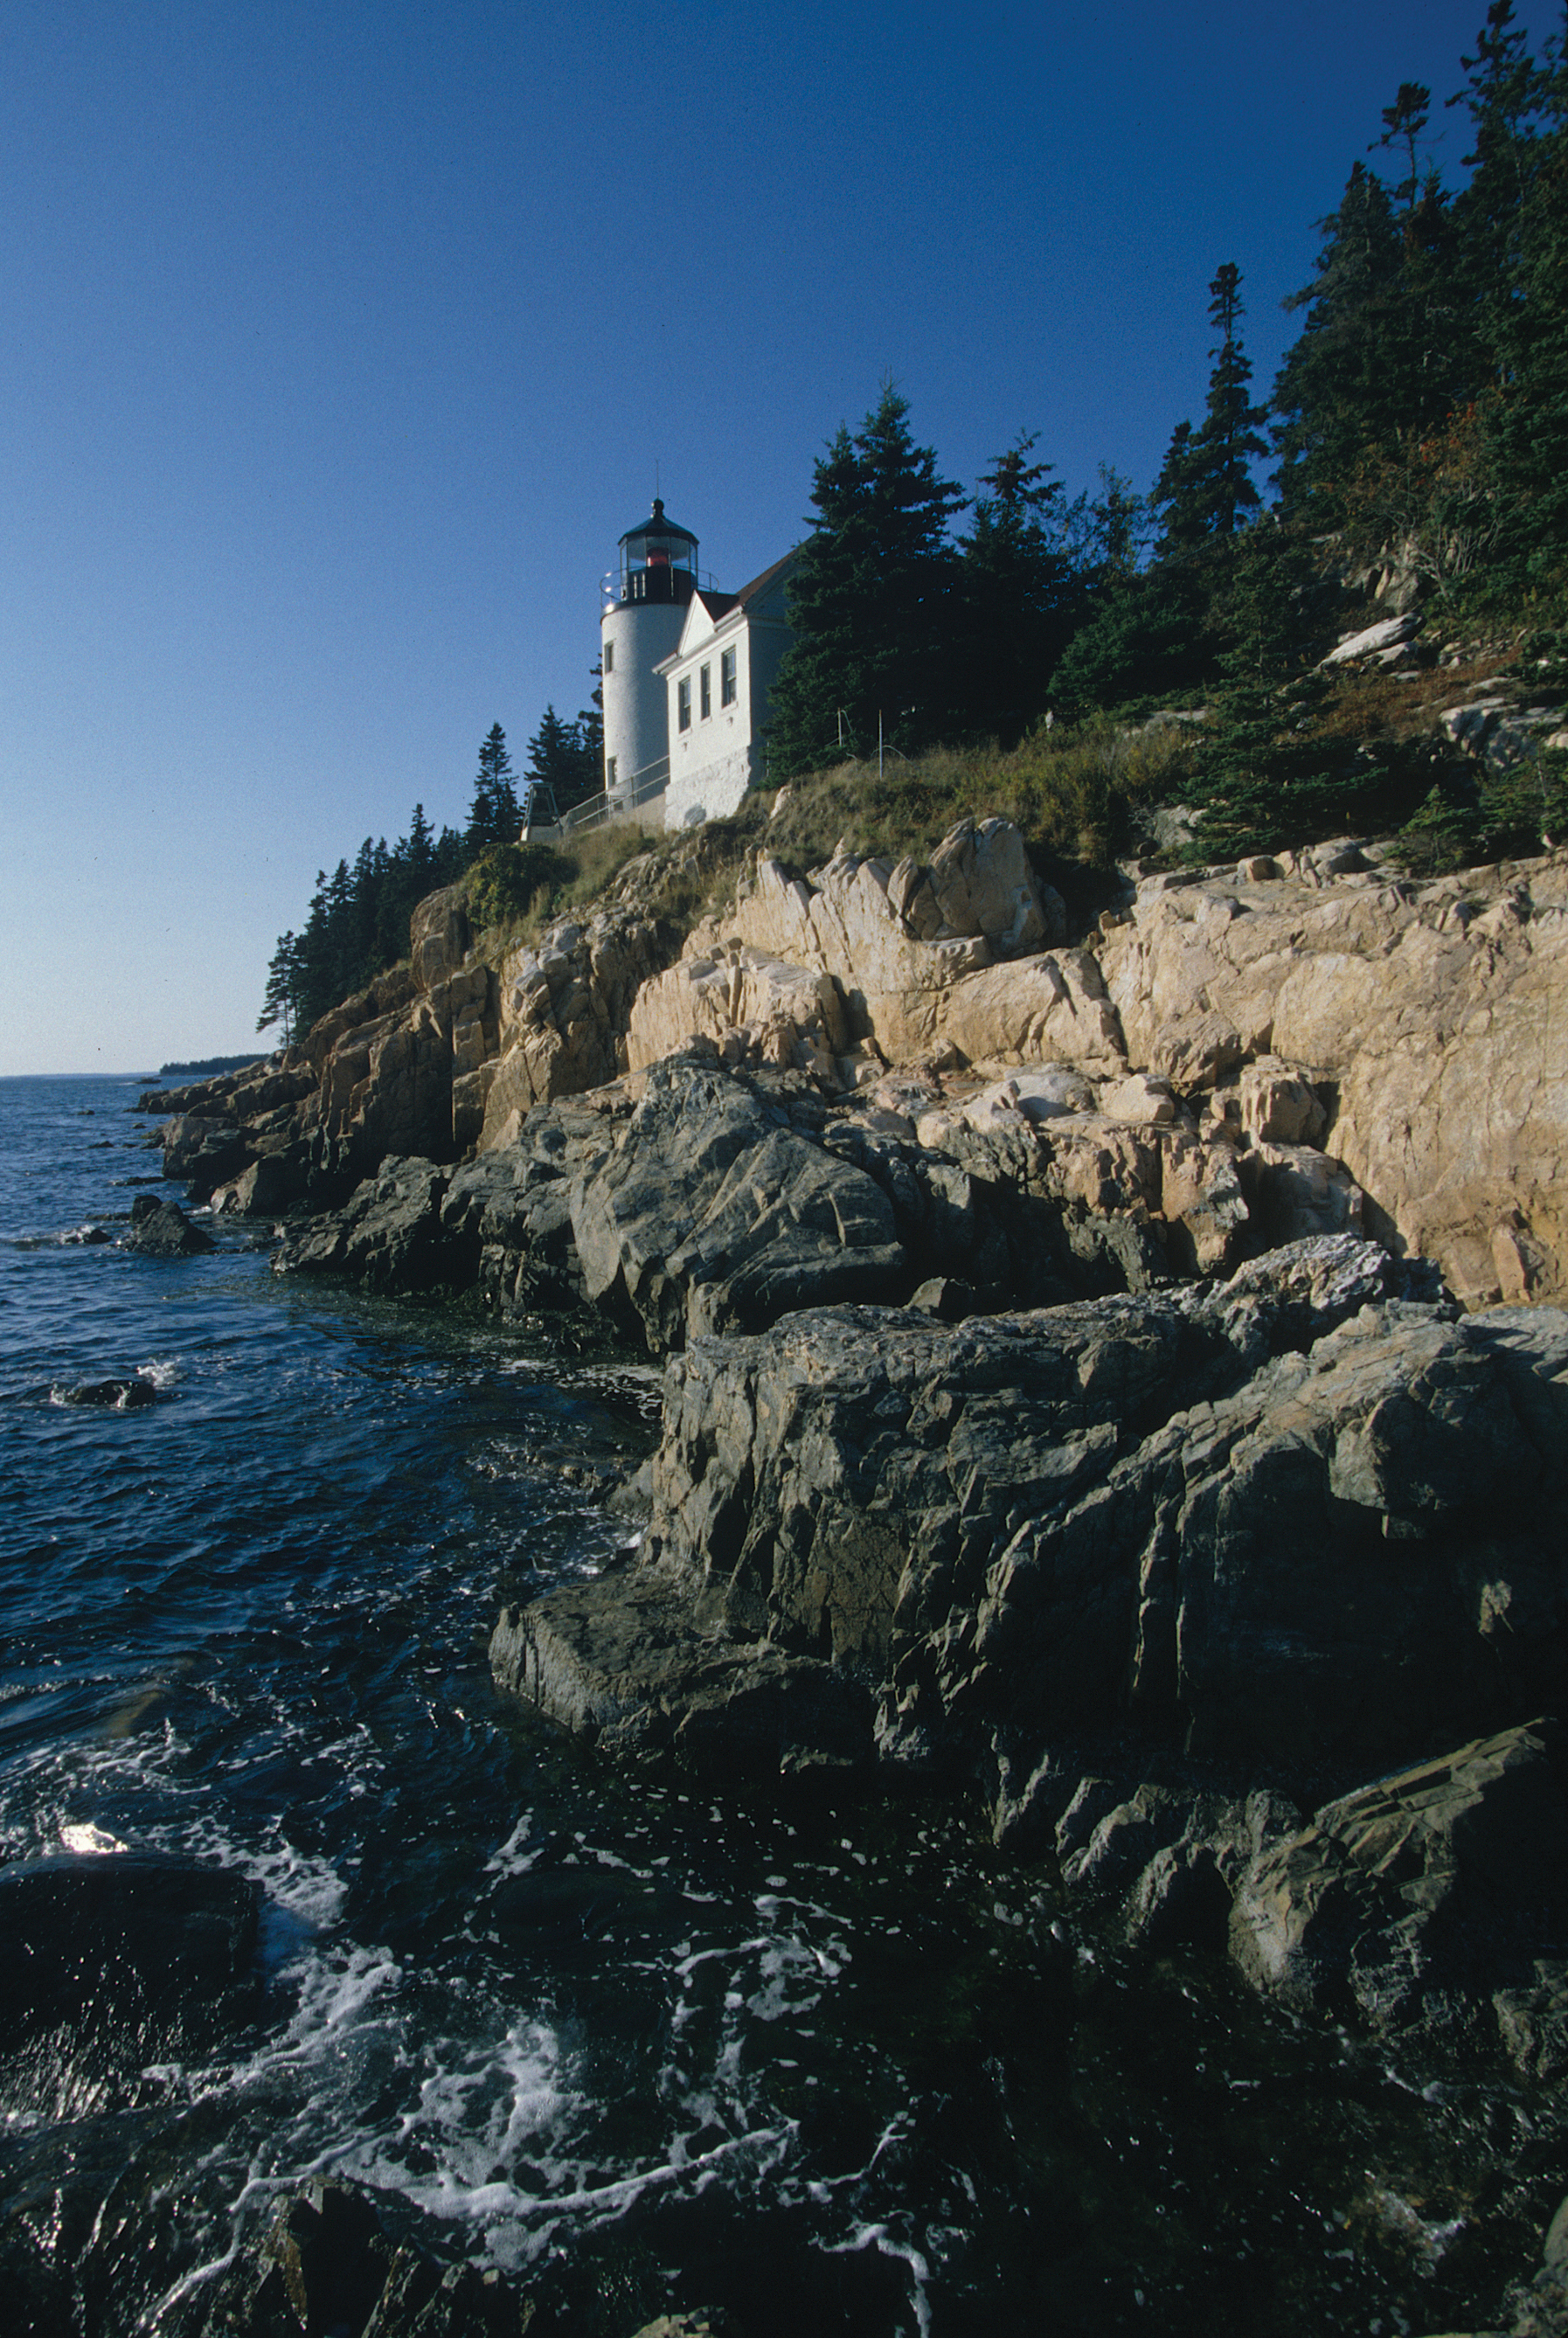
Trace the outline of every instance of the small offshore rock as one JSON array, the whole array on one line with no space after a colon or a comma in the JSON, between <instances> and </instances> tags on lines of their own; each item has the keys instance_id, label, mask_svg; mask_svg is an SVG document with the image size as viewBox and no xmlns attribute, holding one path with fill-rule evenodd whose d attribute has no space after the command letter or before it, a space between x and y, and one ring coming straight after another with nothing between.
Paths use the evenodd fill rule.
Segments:
<instances>
[{"instance_id":1,"label":"small offshore rock","mask_svg":"<svg viewBox=\"0 0 1568 2338\"><path fill-rule=\"evenodd\" d=\"M145 1256L168 1258L208 1252L216 1248L212 1237L191 1223L177 1203L168 1199L144 1194L137 1196L132 1206L131 1227L123 1246Z\"/></svg>"},{"instance_id":2,"label":"small offshore rock","mask_svg":"<svg viewBox=\"0 0 1568 2338\"><path fill-rule=\"evenodd\" d=\"M143 1409L156 1402L156 1392L151 1381L139 1376L127 1379L112 1378L79 1385L61 1392L58 1400L66 1406L91 1406L124 1411Z\"/></svg>"}]
</instances>

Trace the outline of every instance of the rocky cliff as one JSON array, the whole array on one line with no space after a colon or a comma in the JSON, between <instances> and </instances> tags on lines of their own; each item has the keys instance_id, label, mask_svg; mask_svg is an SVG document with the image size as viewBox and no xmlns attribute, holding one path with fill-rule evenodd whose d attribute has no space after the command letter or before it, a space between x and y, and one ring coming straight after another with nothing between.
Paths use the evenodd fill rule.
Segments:
<instances>
[{"instance_id":1,"label":"rocky cliff","mask_svg":"<svg viewBox=\"0 0 1568 2338\"><path fill-rule=\"evenodd\" d=\"M835 1120L903 1142L913 1174L926 1155L969 1168L976 1137L997 1141L982 1171L1023 1194L1046 1187L1083 1210L1147 1223L1171 1272L1228 1270L1246 1250L1314 1232L1366 1228L1397 1253L1432 1257L1465 1306L1559 1298L1568 1288L1558 1172L1563 1150L1568 862L1562 854L1419 884L1356 841L1220 869L1128 878L1125 899L1079 947L1066 948L1062 901L1036 879L1014 829L961 822L926 868L838 857L800 879L763 854L744 872L732 905L684 937L652 907L647 863L634 863L592 916L561 922L532 947L477 951L456 888L419 906L409 963L329 1016L279 1063L143 1101L169 1113L164 1165L202 1198L265 1216L342 1201L389 1157L421 1156L445 1168L469 1154L530 1154L529 1115L616 1083L630 1105L651 1066L696 1046L720 1066L799 1075Z\"/></svg>"},{"instance_id":2,"label":"rocky cliff","mask_svg":"<svg viewBox=\"0 0 1568 2338\"><path fill-rule=\"evenodd\" d=\"M666 1361L662 1435L641 1490L645 1528L625 1565L502 1616L491 1651L496 1679L621 1759L677 1761L710 1773L942 1775L977 1781L1021 1856L1054 1851L1063 1881L1145 1942L1208 1939L1265 1991L1385 2026L1455 2024L1534 2070L1568 2037L1568 1768L1554 1725L1568 1687L1568 1313L1563 1206L1568 860L1561 854L1416 884L1366 840L1194 872L1128 869L1122 900L1078 941L1006 823L963 821L926 867L838 855L804 879L756 856L727 906L681 936L639 862L598 908L524 948L477 949L456 891L420 905L410 965L346 1005L276 1064L166 1097L165 1165L223 1207L288 1217L279 1269L348 1275L381 1291L462 1292L499 1311L589 1306Z\"/></svg>"}]
</instances>

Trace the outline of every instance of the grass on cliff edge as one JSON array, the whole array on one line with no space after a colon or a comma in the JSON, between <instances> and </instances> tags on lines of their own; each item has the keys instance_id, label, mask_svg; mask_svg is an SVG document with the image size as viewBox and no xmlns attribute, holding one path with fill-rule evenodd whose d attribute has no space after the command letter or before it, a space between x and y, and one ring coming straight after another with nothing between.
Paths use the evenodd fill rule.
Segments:
<instances>
[{"instance_id":1,"label":"grass on cliff edge","mask_svg":"<svg viewBox=\"0 0 1568 2338\"><path fill-rule=\"evenodd\" d=\"M1154 817L1161 807L1202 801L1204 726L1191 717L1156 716L1142 724L1103 712L1075 725L1041 726L1017 747L936 748L913 760L853 761L750 793L735 816L671 834L626 822L583 832L559 844L492 847L468 873L470 912L491 948L534 941L548 924L611 893L624 875L639 907L684 927L725 905L746 858L763 851L800 877L844 849L858 856L926 860L958 819L1004 816L1022 830L1036 869L1064 895L1073 931L1085 930L1116 889L1115 862L1136 853L1180 859ZM1503 664L1504 644L1456 674L1434 668L1411 676L1351 673L1337 676L1313 726L1320 761L1335 769L1330 785L1295 801L1281 788L1266 850L1335 833L1400 830L1411 868L1423 874L1559 840L1568 832L1568 758L1547 753L1502 781L1479 772L1444 741L1434 719L1442 703L1485 681Z\"/></svg>"},{"instance_id":2,"label":"grass on cliff edge","mask_svg":"<svg viewBox=\"0 0 1568 2338\"><path fill-rule=\"evenodd\" d=\"M1043 729L1008 753L991 747L933 750L913 760L889 754L879 772L875 762L855 761L749 794L736 814L691 830L656 834L632 822L593 830L554 844L501 845L483 853L466 875L470 916L494 948L532 943L549 924L609 893L634 859L638 900L677 924L689 924L732 898L737 874L749 854L766 851L799 876L829 860L840 846L859 857L928 860L946 833L963 817L1007 817L1023 830L1036 866L1091 919L1117 857L1140 849L1150 811L1181 794L1191 775L1192 751L1179 723L1129 729L1102 716L1080 726Z\"/></svg>"}]
</instances>

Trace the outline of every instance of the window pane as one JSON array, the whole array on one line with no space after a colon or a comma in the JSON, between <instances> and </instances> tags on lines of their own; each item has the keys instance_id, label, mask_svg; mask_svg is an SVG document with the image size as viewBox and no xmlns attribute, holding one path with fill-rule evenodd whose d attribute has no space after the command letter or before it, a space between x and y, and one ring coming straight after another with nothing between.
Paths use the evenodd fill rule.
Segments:
<instances>
[{"instance_id":1,"label":"window pane","mask_svg":"<svg viewBox=\"0 0 1568 2338\"><path fill-rule=\"evenodd\" d=\"M721 653L720 668L721 684L721 704L728 705L735 702L737 696L737 651L730 647Z\"/></svg>"},{"instance_id":2,"label":"window pane","mask_svg":"<svg viewBox=\"0 0 1568 2338\"><path fill-rule=\"evenodd\" d=\"M603 662L603 673L607 675L613 672L613 660L614 645L613 641L609 641L604 643Z\"/></svg>"},{"instance_id":3,"label":"window pane","mask_svg":"<svg viewBox=\"0 0 1568 2338\"><path fill-rule=\"evenodd\" d=\"M701 716L704 719L710 718L711 711L710 678L710 667L705 664L701 670L700 685Z\"/></svg>"},{"instance_id":4,"label":"window pane","mask_svg":"<svg viewBox=\"0 0 1568 2338\"><path fill-rule=\"evenodd\" d=\"M690 678L680 680L677 688L678 717L678 728L683 732L691 727L691 697Z\"/></svg>"}]
</instances>

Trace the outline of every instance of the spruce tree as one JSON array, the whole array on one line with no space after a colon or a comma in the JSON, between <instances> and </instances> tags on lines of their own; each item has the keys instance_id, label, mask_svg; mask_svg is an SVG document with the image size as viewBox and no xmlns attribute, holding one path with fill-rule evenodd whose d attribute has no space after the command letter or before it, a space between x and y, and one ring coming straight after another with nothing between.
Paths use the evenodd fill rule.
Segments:
<instances>
[{"instance_id":1,"label":"spruce tree","mask_svg":"<svg viewBox=\"0 0 1568 2338\"><path fill-rule=\"evenodd\" d=\"M1243 310L1240 297L1240 274L1234 263L1224 263L1210 284L1210 318L1220 331L1220 343L1209 352L1213 360L1204 419L1195 431L1187 422L1178 426L1152 497L1164 511L1164 526L1157 555L1162 558L1190 552L1215 538L1229 539L1261 500L1250 475L1250 459L1269 451L1260 434L1267 409L1252 402L1249 388L1252 370L1235 329Z\"/></svg>"},{"instance_id":2,"label":"spruce tree","mask_svg":"<svg viewBox=\"0 0 1568 2338\"><path fill-rule=\"evenodd\" d=\"M1051 674L1083 607L1083 594L1062 541L1057 505L1063 489L1046 464L1028 461L1038 434L1026 433L982 476L970 535L964 538L959 619L957 708L965 728L1011 747L1046 705Z\"/></svg>"},{"instance_id":3,"label":"spruce tree","mask_svg":"<svg viewBox=\"0 0 1568 2338\"><path fill-rule=\"evenodd\" d=\"M779 777L877 747L879 716L887 742L906 752L938 737L950 718L949 640L956 559L946 535L949 519L965 503L960 489L937 475L935 451L913 445L906 401L889 385L857 434L842 426L816 466L811 500L816 514L789 593L793 639L772 691L768 740L769 769Z\"/></svg>"},{"instance_id":4,"label":"spruce tree","mask_svg":"<svg viewBox=\"0 0 1568 2338\"><path fill-rule=\"evenodd\" d=\"M497 722L493 725L479 751L478 771L464 839L471 854L492 843L514 840L522 820L513 771L503 727Z\"/></svg>"},{"instance_id":5,"label":"spruce tree","mask_svg":"<svg viewBox=\"0 0 1568 2338\"><path fill-rule=\"evenodd\" d=\"M1432 91L1417 83L1401 83L1393 104L1381 110L1384 131L1375 145L1387 149L1402 146L1406 155L1406 176L1393 191L1393 198L1408 217L1415 211L1422 179L1419 162L1420 137L1429 119Z\"/></svg>"},{"instance_id":6,"label":"spruce tree","mask_svg":"<svg viewBox=\"0 0 1568 2338\"><path fill-rule=\"evenodd\" d=\"M259 1033L281 1021L283 1044L289 1046L300 1025L299 1009L304 968L299 940L291 930L279 937L277 949L269 966L262 1010L256 1027Z\"/></svg>"},{"instance_id":7,"label":"spruce tree","mask_svg":"<svg viewBox=\"0 0 1568 2338\"><path fill-rule=\"evenodd\" d=\"M1230 568L1222 618L1230 644L1218 660L1221 675L1204 745L1200 779L1193 793L1200 809L1196 850L1205 860L1263 850L1331 831L1346 783L1332 747L1314 729L1328 688L1318 662L1330 642L1337 588L1327 581L1305 531L1269 520L1244 533Z\"/></svg>"},{"instance_id":8,"label":"spruce tree","mask_svg":"<svg viewBox=\"0 0 1568 2338\"><path fill-rule=\"evenodd\" d=\"M1562 40L1548 44L1543 65L1526 67L1504 28L1497 30L1485 75L1474 92L1477 172L1466 197L1464 224L1489 235L1503 274L1485 313L1495 384L1483 403L1479 425L1496 542L1491 555L1494 594L1521 609L1542 637L1530 643L1530 657L1552 656L1556 687L1568 678L1568 54ZM1493 193L1484 203L1475 192L1484 174L1491 179ZM1504 234L1501 217L1515 194L1518 207Z\"/></svg>"}]
</instances>

